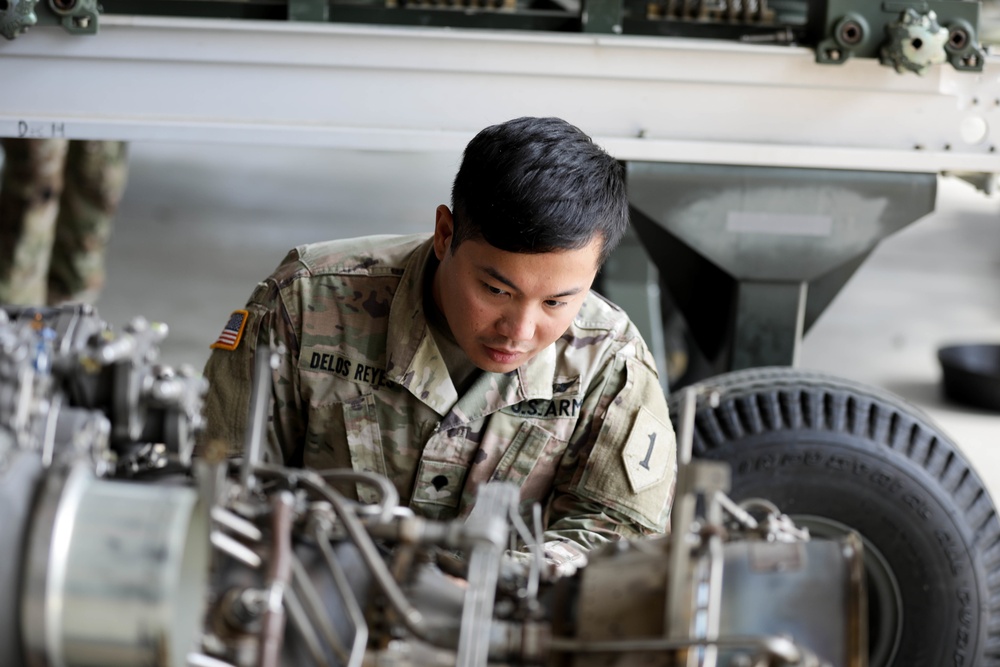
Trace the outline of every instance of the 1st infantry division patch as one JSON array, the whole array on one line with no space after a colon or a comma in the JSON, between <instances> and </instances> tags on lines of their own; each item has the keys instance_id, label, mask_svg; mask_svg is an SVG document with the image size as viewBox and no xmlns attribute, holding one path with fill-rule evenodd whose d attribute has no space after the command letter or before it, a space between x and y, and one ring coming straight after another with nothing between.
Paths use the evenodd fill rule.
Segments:
<instances>
[{"instance_id":1,"label":"1st infantry division patch","mask_svg":"<svg viewBox=\"0 0 1000 667\"><path fill-rule=\"evenodd\" d=\"M209 347L212 349L235 350L239 344L248 318L248 310L234 310L216 341Z\"/></svg>"},{"instance_id":2,"label":"1st infantry division patch","mask_svg":"<svg viewBox=\"0 0 1000 667\"><path fill-rule=\"evenodd\" d=\"M637 493L653 486L661 480L675 464L675 444L673 432L645 407L641 407L634 426L622 453L628 478L634 492Z\"/></svg>"}]
</instances>

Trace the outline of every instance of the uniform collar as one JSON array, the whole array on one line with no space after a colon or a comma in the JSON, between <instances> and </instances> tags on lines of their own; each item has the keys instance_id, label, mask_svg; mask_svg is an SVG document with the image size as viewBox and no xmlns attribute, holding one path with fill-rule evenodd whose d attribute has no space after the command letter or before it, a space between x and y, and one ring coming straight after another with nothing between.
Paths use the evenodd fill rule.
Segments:
<instances>
[{"instance_id":1,"label":"uniform collar","mask_svg":"<svg viewBox=\"0 0 1000 667\"><path fill-rule=\"evenodd\" d=\"M551 398L556 358L555 345L551 345L515 371L506 374L482 373L460 400L440 352L429 329L423 302L425 276L432 262L433 242L432 236L410 255L390 307L387 347L387 378L410 391L417 398L446 418L441 425L468 423L500 409L533 398Z\"/></svg>"},{"instance_id":2,"label":"uniform collar","mask_svg":"<svg viewBox=\"0 0 1000 667\"><path fill-rule=\"evenodd\" d=\"M433 250L433 236L415 249L406 263L403 274L390 306L387 347L387 376L394 382L407 389L416 397L440 414L445 414L454 404L458 397L444 361L430 332L423 304L424 282Z\"/></svg>"}]
</instances>

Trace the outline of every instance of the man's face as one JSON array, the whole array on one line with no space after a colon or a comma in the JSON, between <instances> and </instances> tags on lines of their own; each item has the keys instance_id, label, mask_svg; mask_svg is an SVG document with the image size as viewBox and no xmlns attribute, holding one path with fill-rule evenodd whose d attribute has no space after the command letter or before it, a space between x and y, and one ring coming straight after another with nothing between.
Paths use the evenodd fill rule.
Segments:
<instances>
[{"instance_id":1,"label":"man's face","mask_svg":"<svg viewBox=\"0 0 1000 667\"><path fill-rule=\"evenodd\" d=\"M435 253L440 263L433 280L433 293L436 304L444 316L458 344L476 366L486 371L504 373L518 368L555 341L566 331L582 305L597 273L602 238L595 238L584 248L535 254L514 253L497 249L483 240L466 240L452 253L453 221L449 208L438 206L434 240Z\"/></svg>"}]
</instances>

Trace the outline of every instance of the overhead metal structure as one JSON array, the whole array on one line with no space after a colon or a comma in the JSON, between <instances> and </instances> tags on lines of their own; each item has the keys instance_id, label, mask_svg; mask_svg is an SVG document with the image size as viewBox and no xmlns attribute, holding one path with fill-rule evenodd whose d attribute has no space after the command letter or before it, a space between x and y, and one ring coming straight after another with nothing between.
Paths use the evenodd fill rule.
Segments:
<instances>
[{"instance_id":1,"label":"overhead metal structure","mask_svg":"<svg viewBox=\"0 0 1000 667\"><path fill-rule=\"evenodd\" d=\"M367 149L457 151L483 126L526 112L568 116L622 160L929 172L957 171L1000 173L1000 59L986 58L982 73L935 65L923 76L901 75L868 59L853 59L840 66L818 66L811 48L709 40L585 34L104 15L98 36L72 36L55 27L37 27L13 42L0 41L0 136L181 140L322 145Z\"/></svg>"}]
</instances>

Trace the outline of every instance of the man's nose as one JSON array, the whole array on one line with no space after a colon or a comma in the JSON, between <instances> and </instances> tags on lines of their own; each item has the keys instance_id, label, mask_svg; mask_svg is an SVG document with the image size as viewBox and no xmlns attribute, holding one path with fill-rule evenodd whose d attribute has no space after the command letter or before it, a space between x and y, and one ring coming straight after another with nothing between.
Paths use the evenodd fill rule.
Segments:
<instances>
[{"instance_id":1,"label":"man's nose","mask_svg":"<svg viewBox=\"0 0 1000 667\"><path fill-rule=\"evenodd\" d=\"M505 313L498 323L497 327L498 333L510 340L516 342L532 340L534 335L535 327L534 319L529 308L511 308Z\"/></svg>"}]
</instances>

